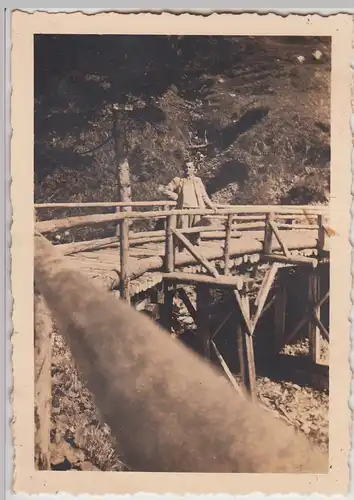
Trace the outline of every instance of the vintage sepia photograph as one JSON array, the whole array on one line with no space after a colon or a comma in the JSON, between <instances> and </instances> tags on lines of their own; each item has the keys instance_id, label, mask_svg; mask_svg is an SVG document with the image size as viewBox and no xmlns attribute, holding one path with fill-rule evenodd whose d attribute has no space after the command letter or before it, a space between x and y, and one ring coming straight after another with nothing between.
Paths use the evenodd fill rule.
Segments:
<instances>
[{"instance_id":1,"label":"vintage sepia photograph","mask_svg":"<svg viewBox=\"0 0 354 500\"><path fill-rule=\"evenodd\" d=\"M32 290L32 386L34 416L30 455L35 472L80 480L78 476L90 473L91 480L129 473L197 473L226 475L279 474L310 477L334 474L333 408L337 394L337 409L345 408L345 390L349 400L349 284L349 225L349 215L350 137L344 119L335 133L333 81L343 66L335 62L340 50L329 27L323 30L317 18L318 29L286 33L200 32L156 31L121 33L64 30L32 31L32 208ZM345 210L342 226L332 204L342 202ZM332 291L334 274L343 282L343 295ZM349 420L344 409L342 428L349 446ZM339 374L335 361L344 369L342 393L337 391ZM248 491L268 491L255 484ZM332 134L345 142L338 146Z\"/></svg>"}]
</instances>

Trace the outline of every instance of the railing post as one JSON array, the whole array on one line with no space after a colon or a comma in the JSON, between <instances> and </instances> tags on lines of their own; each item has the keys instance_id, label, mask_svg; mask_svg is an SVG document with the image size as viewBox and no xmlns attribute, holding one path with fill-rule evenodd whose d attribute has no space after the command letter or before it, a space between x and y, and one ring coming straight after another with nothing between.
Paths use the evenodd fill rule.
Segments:
<instances>
[{"instance_id":1,"label":"railing post","mask_svg":"<svg viewBox=\"0 0 354 500\"><path fill-rule=\"evenodd\" d=\"M320 321L321 317L321 309L319 306L315 306L318 302L320 298L320 293L321 289L320 284L320 274L318 268L310 272L308 279L308 298L309 306L310 310L314 310L314 314ZM310 316L308 323L309 352L312 362L316 364L320 362L320 330L314 319Z\"/></svg>"},{"instance_id":2,"label":"railing post","mask_svg":"<svg viewBox=\"0 0 354 500\"><path fill-rule=\"evenodd\" d=\"M321 214L317 216L318 228L318 250L320 254L324 249L325 243L325 237L326 235L324 225L324 215Z\"/></svg>"},{"instance_id":3,"label":"railing post","mask_svg":"<svg viewBox=\"0 0 354 500\"><path fill-rule=\"evenodd\" d=\"M129 218L124 218L119 222L120 232L120 290L121 298L129 302L130 304L130 284L129 261Z\"/></svg>"},{"instance_id":4,"label":"railing post","mask_svg":"<svg viewBox=\"0 0 354 500\"><path fill-rule=\"evenodd\" d=\"M175 240L174 236L173 231L176 227L176 215L167 215L166 230L165 253L165 266L166 272L173 272L175 267Z\"/></svg>"},{"instance_id":5,"label":"railing post","mask_svg":"<svg viewBox=\"0 0 354 500\"><path fill-rule=\"evenodd\" d=\"M270 222L274 221L274 213L268 213L266 214L265 223L264 242L263 246L263 250L264 254L268 255L272 253L272 245L273 231Z\"/></svg>"},{"instance_id":6,"label":"railing post","mask_svg":"<svg viewBox=\"0 0 354 500\"><path fill-rule=\"evenodd\" d=\"M176 226L176 215L167 215L165 225L166 229L165 244L165 260L164 265L166 273L173 272L175 267L175 239L173 231ZM172 326L173 306L173 302L176 290L175 284L170 284L164 279L163 288L163 302L160 306L161 314L160 314L162 325L167 331L171 331Z\"/></svg>"},{"instance_id":7,"label":"railing post","mask_svg":"<svg viewBox=\"0 0 354 500\"><path fill-rule=\"evenodd\" d=\"M231 231L233 216L233 214L228 214L226 222L225 233L224 259L225 265L224 270L224 274L228 276L230 269L230 251Z\"/></svg>"}]
</instances>

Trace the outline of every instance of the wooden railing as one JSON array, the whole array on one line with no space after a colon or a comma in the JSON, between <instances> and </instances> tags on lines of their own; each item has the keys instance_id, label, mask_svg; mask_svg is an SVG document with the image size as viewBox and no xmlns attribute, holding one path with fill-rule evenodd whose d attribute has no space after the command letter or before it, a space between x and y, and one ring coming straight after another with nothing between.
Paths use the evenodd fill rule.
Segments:
<instances>
[{"instance_id":1,"label":"wooden railing","mask_svg":"<svg viewBox=\"0 0 354 500\"><path fill-rule=\"evenodd\" d=\"M220 239L224 241L224 275L229 274L230 260L230 244L235 232L264 231L263 254L271 261L275 259L279 262L298 264L316 264L316 260L303 256L292 256L282 237L281 230L312 230L317 232L317 249L323 252L328 226L325 221L330 209L323 206L286 206L282 205L264 206L219 205L216 210L204 209L188 209L178 210L173 208L175 202L164 201L138 202L121 203L117 202L87 203L51 203L34 205L37 211L46 208L123 207L128 205L133 208L150 207L156 209L143 212L136 211L105 214L94 214L35 222L36 231L47 235L80 227L98 227L108 223L117 222L120 228L120 237L114 237L59 245L65 253L119 246L120 258L120 289L122 298L129 300L129 284L130 280L129 265L129 247L149 242L165 242L165 253L164 272L169 273L175 272L175 259L177 242L184 247L207 271L211 276L217 279L219 274L215 268L189 240L186 236L198 233L199 237L206 239ZM129 221L141 219L164 219L164 230L134 232L129 230ZM178 216L197 215L220 222L210 225L181 229L177 227ZM277 241L283 253L274 255L273 249L274 237Z\"/></svg>"}]
</instances>

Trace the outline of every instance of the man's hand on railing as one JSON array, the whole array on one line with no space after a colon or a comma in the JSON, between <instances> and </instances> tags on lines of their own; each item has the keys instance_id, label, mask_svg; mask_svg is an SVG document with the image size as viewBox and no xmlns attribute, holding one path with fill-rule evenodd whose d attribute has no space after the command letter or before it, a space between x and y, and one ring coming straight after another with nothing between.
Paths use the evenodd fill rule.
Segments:
<instances>
[{"instance_id":1,"label":"man's hand on railing","mask_svg":"<svg viewBox=\"0 0 354 500\"><path fill-rule=\"evenodd\" d=\"M175 201L179 198L178 197L177 193L175 193L165 188L167 187L163 185L158 185L157 190L160 193L166 196L171 200Z\"/></svg>"}]
</instances>

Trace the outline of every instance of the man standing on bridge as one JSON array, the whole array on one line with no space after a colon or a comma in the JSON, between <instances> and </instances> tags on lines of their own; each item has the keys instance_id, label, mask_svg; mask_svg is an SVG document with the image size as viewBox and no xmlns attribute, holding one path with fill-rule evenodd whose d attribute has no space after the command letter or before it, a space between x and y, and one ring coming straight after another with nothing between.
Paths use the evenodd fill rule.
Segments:
<instances>
[{"instance_id":1,"label":"man standing on bridge","mask_svg":"<svg viewBox=\"0 0 354 500\"><path fill-rule=\"evenodd\" d=\"M216 209L207 193L201 178L196 176L195 175L195 167L192 161L187 161L184 166L184 176L180 178L176 176L166 187L162 186L159 187L159 191L170 199L177 201L176 209L202 209L207 208L212 209ZM201 215L184 215L178 216L177 223L177 227L183 229L195 226L201 219ZM199 244L199 240L195 244Z\"/></svg>"}]
</instances>

